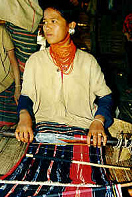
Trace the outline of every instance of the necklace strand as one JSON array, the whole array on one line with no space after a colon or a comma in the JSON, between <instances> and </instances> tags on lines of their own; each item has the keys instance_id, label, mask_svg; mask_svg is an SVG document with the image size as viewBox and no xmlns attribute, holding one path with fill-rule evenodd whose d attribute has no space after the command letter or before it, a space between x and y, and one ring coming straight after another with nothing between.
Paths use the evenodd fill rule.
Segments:
<instances>
[{"instance_id":1,"label":"necklace strand","mask_svg":"<svg viewBox=\"0 0 132 197\"><path fill-rule=\"evenodd\" d=\"M72 40L71 41L69 45L65 46L64 45L68 40L70 37L70 35L68 34L65 40L62 42L58 44L51 44L50 49L50 54L53 60L53 61L55 64L59 69L62 73L62 74L66 74L67 75L71 73L73 69L73 62L75 55L76 50L76 46L74 44Z\"/></svg>"}]
</instances>

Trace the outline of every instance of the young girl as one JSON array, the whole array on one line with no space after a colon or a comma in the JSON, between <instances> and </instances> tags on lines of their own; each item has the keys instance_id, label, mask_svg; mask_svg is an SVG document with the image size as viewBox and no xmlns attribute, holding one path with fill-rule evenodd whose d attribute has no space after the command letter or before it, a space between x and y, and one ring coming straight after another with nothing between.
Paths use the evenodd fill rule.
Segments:
<instances>
[{"instance_id":1,"label":"young girl","mask_svg":"<svg viewBox=\"0 0 132 197\"><path fill-rule=\"evenodd\" d=\"M17 139L26 142L32 142L33 138L34 138L33 131L32 115L35 114L35 120L37 124L43 122L62 124L69 126L74 126L80 128L89 129L87 140L88 145L90 146L91 137L93 137L93 145L101 147L101 140L105 146L107 139L105 131L112 123L111 108L112 104L111 91L105 82L103 74L100 67L94 57L90 54L79 49L77 49L71 38L70 34L74 33L76 25L76 21L77 15L76 10L69 0L64 2L61 0L49 0L44 3L43 31L44 30L45 37L50 46L41 51L34 53L29 59L26 64L24 75L21 95L19 101L19 105L18 110L20 119L15 133ZM98 99L98 110L95 106L95 99Z\"/></svg>"}]
</instances>

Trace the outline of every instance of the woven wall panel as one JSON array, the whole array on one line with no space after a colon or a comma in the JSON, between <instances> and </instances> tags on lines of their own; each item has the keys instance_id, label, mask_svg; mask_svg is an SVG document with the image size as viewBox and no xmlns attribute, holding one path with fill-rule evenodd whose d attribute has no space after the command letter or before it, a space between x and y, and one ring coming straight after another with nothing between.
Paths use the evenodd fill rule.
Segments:
<instances>
[{"instance_id":1,"label":"woven wall panel","mask_svg":"<svg viewBox=\"0 0 132 197\"><path fill-rule=\"evenodd\" d=\"M27 144L26 144L19 142L14 138L4 137L0 137L0 175L4 175L5 174L17 163L24 153L26 148Z\"/></svg>"}]
</instances>

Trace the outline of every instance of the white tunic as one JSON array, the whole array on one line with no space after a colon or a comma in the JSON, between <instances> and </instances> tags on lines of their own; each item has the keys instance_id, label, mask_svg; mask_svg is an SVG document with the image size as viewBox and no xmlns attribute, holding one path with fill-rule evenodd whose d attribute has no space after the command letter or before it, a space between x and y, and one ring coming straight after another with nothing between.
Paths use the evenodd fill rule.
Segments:
<instances>
[{"instance_id":1,"label":"white tunic","mask_svg":"<svg viewBox=\"0 0 132 197\"><path fill-rule=\"evenodd\" d=\"M106 84L103 73L102 74L101 69L94 57L90 54L86 52L82 51L78 49L75 56L73 68L72 72L68 75L63 75L63 82L62 84L61 72L57 72L58 68L53 62L51 57L49 53L49 48L38 52L34 53L29 59L26 64L23 81L22 90L22 94L30 97L34 104L33 109L35 114L36 122L47 121L51 121L85 128L89 128L90 123L94 117L95 110L94 109L94 103L96 96L103 96L107 95L111 93L111 91Z\"/></svg>"}]
</instances>

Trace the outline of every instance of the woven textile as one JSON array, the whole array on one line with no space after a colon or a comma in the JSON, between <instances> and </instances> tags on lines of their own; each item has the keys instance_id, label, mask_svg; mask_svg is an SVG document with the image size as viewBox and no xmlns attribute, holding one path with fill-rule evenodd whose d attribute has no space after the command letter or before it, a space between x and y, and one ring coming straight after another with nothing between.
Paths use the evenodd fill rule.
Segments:
<instances>
[{"instance_id":1,"label":"woven textile","mask_svg":"<svg viewBox=\"0 0 132 197\"><path fill-rule=\"evenodd\" d=\"M17 123L18 119L17 112L17 107L16 103L14 99L14 93L15 87L14 82L10 87L1 93L0 94L0 126L9 125L7 126L12 125L13 125Z\"/></svg>"},{"instance_id":2,"label":"woven textile","mask_svg":"<svg viewBox=\"0 0 132 197\"><path fill-rule=\"evenodd\" d=\"M13 166L17 163L22 156L25 151L25 149L27 145L17 141L15 138L3 137L0 136L0 175L3 175L7 173L12 167Z\"/></svg>"},{"instance_id":3,"label":"woven textile","mask_svg":"<svg viewBox=\"0 0 132 197\"><path fill-rule=\"evenodd\" d=\"M12 170L8 173L1 177L1 179L12 180L34 181L38 181L42 182L47 181L58 182L57 186L52 185L42 186L35 186L29 184L23 185L15 184L17 185L3 184L0 185L0 197L9 196L21 197L32 196L42 196L47 197L56 196L67 196L72 197L76 196L85 197L89 196L90 197L94 196L97 197L105 197L122 196L121 192L118 187L111 187L111 182L109 178L108 174L104 168L91 167L90 165L86 165L76 164L71 161L75 160L88 162L103 163L102 149L94 148L89 149L87 145L81 144L76 145L66 144L61 145L57 143L53 143L51 144L47 143L43 144L38 142L37 144L35 140L31 145L30 143L27 153L29 154L33 154L35 158L24 157L19 165ZM43 122L42 124L38 124L36 131L37 133L44 132L47 136L47 141L51 133L52 134L68 135L66 137L76 137L81 140L82 139L86 139L87 130L75 127L70 127L63 125L47 122L49 123ZM102 185L102 187L90 188L81 187L77 186L72 187L66 184L68 183L73 184L84 184L89 183ZM65 186L60 185L61 183L65 183Z\"/></svg>"},{"instance_id":4,"label":"woven textile","mask_svg":"<svg viewBox=\"0 0 132 197\"><path fill-rule=\"evenodd\" d=\"M106 153L105 155L107 164L114 165L127 166L131 167L132 165L132 153L131 149L132 145L131 144L127 147L124 146L126 145L116 146L114 147L110 146L106 146ZM132 124L128 122L118 119L115 118L114 121L113 125L109 128L109 133L110 131L111 136L117 138L119 141L122 137L122 133L123 135L124 140L125 138L132 139L132 136L130 135L132 131ZM108 171L110 172L111 180L114 180L112 181L120 183L127 182L131 182L132 180L132 169L129 171L125 170L111 169Z\"/></svg>"},{"instance_id":5,"label":"woven textile","mask_svg":"<svg viewBox=\"0 0 132 197\"><path fill-rule=\"evenodd\" d=\"M115 150L112 146L107 146L106 149L106 160L107 164L113 165L126 166L131 167L132 165L132 158L130 158L127 156L128 154L126 149L125 152L126 150L126 154L124 155L126 160L124 160L118 161L119 151ZM124 169L125 170L117 169L109 169L110 174L111 178L112 181L118 183L131 182L132 180L132 170L128 171ZM123 153L123 148L122 150L122 155Z\"/></svg>"},{"instance_id":6,"label":"woven textile","mask_svg":"<svg viewBox=\"0 0 132 197\"><path fill-rule=\"evenodd\" d=\"M23 73L24 69L24 67L27 60L30 56L33 53L37 51L37 37L38 29L33 33L31 33L31 32L14 25L14 24L7 22L6 25L7 30L10 32L15 49L15 54L17 59L19 63L20 69Z\"/></svg>"}]
</instances>

